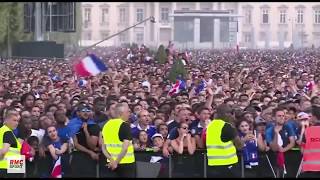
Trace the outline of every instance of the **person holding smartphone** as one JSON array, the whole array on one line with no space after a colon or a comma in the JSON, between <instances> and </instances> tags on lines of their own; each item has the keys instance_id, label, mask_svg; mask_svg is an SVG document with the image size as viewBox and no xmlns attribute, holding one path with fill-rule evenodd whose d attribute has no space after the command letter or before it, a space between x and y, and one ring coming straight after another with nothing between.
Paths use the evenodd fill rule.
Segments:
<instances>
[{"instance_id":1,"label":"person holding smartphone","mask_svg":"<svg viewBox=\"0 0 320 180\"><path fill-rule=\"evenodd\" d=\"M246 119L241 119L237 121L236 126L237 127L239 136L241 140L244 144L244 146L242 150L242 158L244 159L245 173L245 177L257 177L258 173L258 167L259 163L258 154L258 141L256 136L256 132L251 126L251 122Z\"/></svg>"}]
</instances>

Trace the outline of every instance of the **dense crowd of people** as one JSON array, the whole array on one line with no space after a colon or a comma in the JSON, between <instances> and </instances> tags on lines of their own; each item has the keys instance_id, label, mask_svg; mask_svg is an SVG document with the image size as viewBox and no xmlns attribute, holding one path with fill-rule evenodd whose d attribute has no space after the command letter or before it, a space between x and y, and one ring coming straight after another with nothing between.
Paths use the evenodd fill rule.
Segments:
<instances>
[{"instance_id":1,"label":"dense crowd of people","mask_svg":"<svg viewBox=\"0 0 320 180\"><path fill-rule=\"evenodd\" d=\"M1 123L11 118L17 118L18 123L12 134L5 134L3 141L12 145L16 144L13 136L17 137L22 145L22 152L27 158L26 177L49 177L55 161L61 156L62 177L96 177L96 164L100 162L100 177L108 176L105 157L102 152L101 134L104 126L109 119L118 117L120 104L127 104L129 108L128 121L129 125L120 128L120 139L133 140L134 151L149 151L158 152L162 155L159 162L164 163L169 154L186 154L193 155L197 149L206 149L206 128L217 115L224 118L230 125L223 128L224 135L221 139L232 140L237 136L244 145L238 148L244 160L246 177L274 176L295 177L301 161L300 145L304 142L303 135L306 127L320 119L320 79L319 62L320 54L318 49L284 50L189 50L187 59L182 53L174 52L169 55L167 63L161 64L156 61L155 56L146 46L134 49L97 47L89 52L101 58L108 67L108 71L89 77L77 77L72 68L73 61L54 60L2 59L0 66L0 117ZM184 78L187 88L172 96L168 95L174 83L167 79L174 60L184 58L185 66L188 73ZM193 172L180 172L177 164L177 176ZM204 86L198 93L197 88L204 82Z\"/></svg>"}]
</instances>

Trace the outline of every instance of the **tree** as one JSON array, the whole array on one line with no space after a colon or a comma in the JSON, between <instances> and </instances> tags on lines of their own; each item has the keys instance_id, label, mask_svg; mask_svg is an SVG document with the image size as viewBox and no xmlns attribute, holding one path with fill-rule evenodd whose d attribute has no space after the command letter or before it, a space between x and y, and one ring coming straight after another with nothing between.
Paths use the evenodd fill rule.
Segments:
<instances>
[{"instance_id":1,"label":"tree","mask_svg":"<svg viewBox=\"0 0 320 180\"><path fill-rule=\"evenodd\" d=\"M182 61L182 59L177 59L179 60L175 60L173 65L171 69L170 70L169 75L169 79L172 83L176 82L177 78L183 78L183 79L185 78L187 74L187 70L186 70Z\"/></svg>"},{"instance_id":2,"label":"tree","mask_svg":"<svg viewBox=\"0 0 320 180\"><path fill-rule=\"evenodd\" d=\"M161 44L158 49L156 56L156 60L161 64L165 64L167 61L167 54L166 54L164 46Z\"/></svg>"},{"instance_id":3,"label":"tree","mask_svg":"<svg viewBox=\"0 0 320 180\"><path fill-rule=\"evenodd\" d=\"M24 16L23 15L23 7L24 3L12 2L2 2L4 3L0 3L0 42L1 54L4 55L6 54L7 56L11 54L11 45L19 41L28 40L31 38L31 34L24 33L23 26L24 25L23 20Z\"/></svg>"}]
</instances>

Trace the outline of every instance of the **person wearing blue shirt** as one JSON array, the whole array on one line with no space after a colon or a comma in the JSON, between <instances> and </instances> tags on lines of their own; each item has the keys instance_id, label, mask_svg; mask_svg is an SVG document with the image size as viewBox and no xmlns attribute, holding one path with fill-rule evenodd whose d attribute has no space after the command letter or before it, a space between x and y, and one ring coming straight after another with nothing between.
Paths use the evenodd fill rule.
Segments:
<instances>
[{"instance_id":1,"label":"person wearing blue shirt","mask_svg":"<svg viewBox=\"0 0 320 180\"><path fill-rule=\"evenodd\" d=\"M67 117L64 111L62 110L57 110L54 114L55 119L57 124L56 123L58 134L59 137L64 140L69 141L71 137L70 134L70 127L66 126Z\"/></svg>"},{"instance_id":2,"label":"person wearing blue shirt","mask_svg":"<svg viewBox=\"0 0 320 180\"><path fill-rule=\"evenodd\" d=\"M293 128L292 127L285 124L285 110L282 108L277 108L273 110L273 116L275 120L275 125L270 127L266 130L266 138L267 144L269 144L273 153L270 154L273 161L273 162L277 162L277 157L280 156L280 153L284 153L285 163L284 167L278 167L278 175L281 170L281 174L285 172L284 170L286 170L286 177L290 177L296 172L292 167L289 162L290 162L290 157L286 154L289 154L287 152L292 149L295 145L295 133Z\"/></svg>"},{"instance_id":3,"label":"person wearing blue shirt","mask_svg":"<svg viewBox=\"0 0 320 180\"><path fill-rule=\"evenodd\" d=\"M77 109L77 114L80 113L84 113L84 115L85 117L81 117L78 115L75 116L77 117L72 118L67 125L67 126L70 130L70 134L69 134L71 138L80 130L83 124L84 120L83 120L84 118L88 125L93 124L97 124L93 121L95 120L90 119L88 114L87 113L92 112L90 107L86 104L82 103L82 104L80 103ZM88 115L88 118L87 116Z\"/></svg>"},{"instance_id":4,"label":"person wearing blue shirt","mask_svg":"<svg viewBox=\"0 0 320 180\"><path fill-rule=\"evenodd\" d=\"M258 149L258 145L256 131L252 129L251 128L251 122L246 119L241 119L237 121L236 126L238 130L239 137L240 137L244 144L244 146L241 153L244 163L245 171L245 177L257 177L257 176L259 172L258 164L259 166Z\"/></svg>"},{"instance_id":5,"label":"person wearing blue shirt","mask_svg":"<svg viewBox=\"0 0 320 180\"><path fill-rule=\"evenodd\" d=\"M287 114L287 118L288 118L286 122L287 125L294 129L295 137L295 139L298 139L299 128L299 124L296 120L297 112L296 108L292 107L290 107L289 109L288 107Z\"/></svg>"},{"instance_id":6,"label":"person wearing blue shirt","mask_svg":"<svg viewBox=\"0 0 320 180\"><path fill-rule=\"evenodd\" d=\"M58 134L57 130L55 126L52 125L47 128L46 132L46 136L44 137L43 144L47 149L46 154L51 156L48 160L47 162L52 162L49 166L49 170L46 172L42 173L42 177L50 178L51 169L54 167L55 162L59 157L60 155L61 159L61 165L62 177L70 177L71 170L69 164L69 155L67 151L68 147L68 143L66 139L62 139Z\"/></svg>"},{"instance_id":7,"label":"person wearing blue shirt","mask_svg":"<svg viewBox=\"0 0 320 180\"><path fill-rule=\"evenodd\" d=\"M210 110L206 107L201 107L197 109L197 115L199 119L196 120L191 123L190 128L191 135L196 138L196 144L198 148L205 148L205 147L202 140L201 141L201 136L203 129L207 127L207 126L210 122Z\"/></svg>"},{"instance_id":8,"label":"person wearing blue shirt","mask_svg":"<svg viewBox=\"0 0 320 180\"><path fill-rule=\"evenodd\" d=\"M149 112L146 110L141 110L138 114L138 121L137 125L131 128L131 131L133 138L138 139L139 132L142 130L146 131L148 135L148 139L152 139L151 138L157 131L155 127L150 125L150 119Z\"/></svg>"},{"instance_id":9,"label":"person wearing blue shirt","mask_svg":"<svg viewBox=\"0 0 320 180\"><path fill-rule=\"evenodd\" d=\"M275 124L275 122L271 121L272 122L267 122L266 125L266 129L273 128Z\"/></svg>"},{"instance_id":10,"label":"person wearing blue shirt","mask_svg":"<svg viewBox=\"0 0 320 180\"><path fill-rule=\"evenodd\" d=\"M178 115L179 117L179 113L182 108L182 103L178 103L174 105L174 108L171 112L172 115L171 120L167 121L166 124L167 122L169 132L173 129L177 127L178 127L180 121Z\"/></svg>"},{"instance_id":11,"label":"person wearing blue shirt","mask_svg":"<svg viewBox=\"0 0 320 180\"><path fill-rule=\"evenodd\" d=\"M292 129L295 136L295 139L299 138L298 137L298 132L299 126L298 122L294 121L296 120L289 119L285 124L285 125L290 127L290 129Z\"/></svg>"}]
</instances>

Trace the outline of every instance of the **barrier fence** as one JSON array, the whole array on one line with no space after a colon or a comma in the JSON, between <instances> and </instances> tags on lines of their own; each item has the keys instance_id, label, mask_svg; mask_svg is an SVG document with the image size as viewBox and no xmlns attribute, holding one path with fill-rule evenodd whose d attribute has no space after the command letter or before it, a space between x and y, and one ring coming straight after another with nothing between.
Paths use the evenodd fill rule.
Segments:
<instances>
[{"instance_id":1,"label":"barrier fence","mask_svg":"<svg viewBox=\"0 0 320 180\"><path fill-rule=\"evenodd\" d=\"M207 159L206 150L196 150L193 155L185 154L180 155L176 154L171 155L167 158L162 156L162 152L140 151L135 151L136 167L136 178L155 178L159 177L170 178L184 178L188 177L195 178L207 178ZM302 156L299 150L292 150L285 153L286 168L287 174L284 174L283 171L278 171L276 163L276 155L273 153L258 153L259 165L251 169L246 168L244 164L244 160L242 157L241 152L238 152L239 164L239 172L241 172L241 178L268 177L272 178L279 177L296 177L300 173L299 168ZM109 177L105 170L106 166L106 160L103 154L100 154L100 159L96 165L96 177L98 178ZM25 173L23 177L28 177ZM72 160L72 154L70 158Z\"/></svg>"},{"instance_id":2,"label":"barrier fence","mask_svg":"<svg viewBox=\"0 0 320 180\"><path fill-rule=\"evenodd\" d=\"M155 178L159 177L176 178L192 177L207 178L207 156L205 150L196 150L193 155L185 154L180 155L176 154L171 155L167 158L163 157L161 153L141 151L135 152L136 164L136 178ZM239 171L241 171L241 178L262 177L271 177L269 178L282 177L277 175L276 169L276 161L272 154L268 153L259 153L259 164L254 170L245 168L244 161L241 155L241 152L238 152L238 156L240 165ZM296 177L296 174L298 171L301 160L301 155L300 151L289 151L286 156L285 155L287 163L286 162L288 172L285 177ZM97 166L97 176L99 179L101 169L99 163Z\"/></svg>"}]
</instances>

